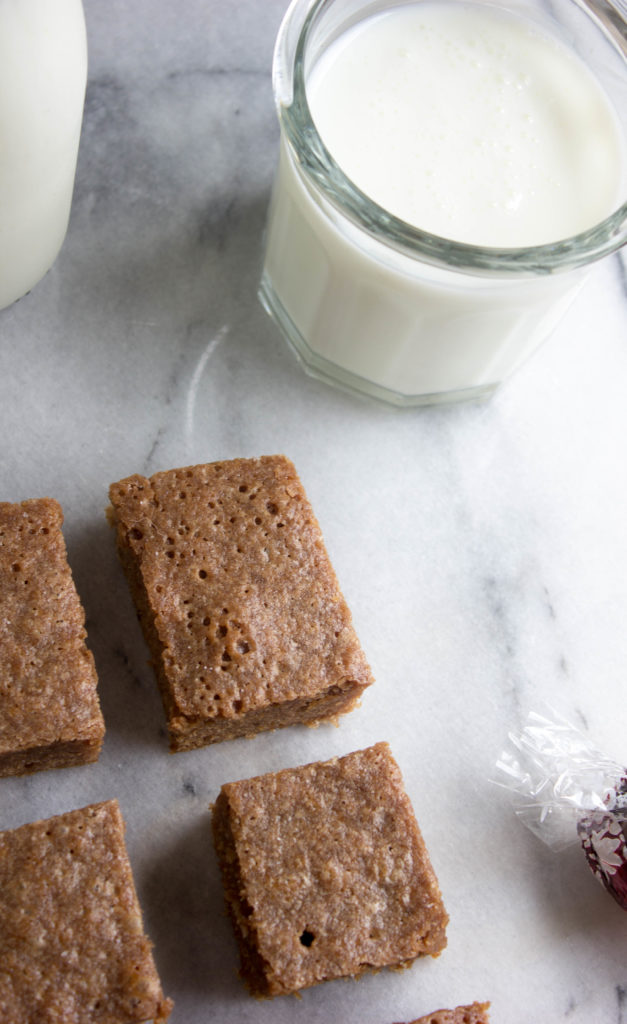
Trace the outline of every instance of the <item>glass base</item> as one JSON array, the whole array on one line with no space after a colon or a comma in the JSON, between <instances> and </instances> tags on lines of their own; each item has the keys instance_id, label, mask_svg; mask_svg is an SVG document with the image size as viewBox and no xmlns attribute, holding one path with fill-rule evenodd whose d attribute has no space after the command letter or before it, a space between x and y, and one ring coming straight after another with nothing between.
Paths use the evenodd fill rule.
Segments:
<instances>
[{"instance_id":1,"label":"glass base","mask_svg":"<svg viewBox=\"0 0 627 1024\"><path fill-rule=\"evenodd\" d=\"M423 394L404 394L375 383L352 372L328 360L311 349L280 301L268 275L264 270L257 294L263 307L278 326L304 370L311 376L342 390L367 396L389 405L401 408L475 401L489 398L498 387L498 382L452 391Z\"/></svg>"}]
</instances>

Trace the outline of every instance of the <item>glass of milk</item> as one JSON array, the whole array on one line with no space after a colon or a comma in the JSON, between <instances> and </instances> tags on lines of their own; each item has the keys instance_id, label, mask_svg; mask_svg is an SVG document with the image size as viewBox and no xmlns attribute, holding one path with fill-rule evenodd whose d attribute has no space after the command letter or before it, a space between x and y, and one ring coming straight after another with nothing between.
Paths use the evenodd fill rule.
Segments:
<instances>
[{"instance_id":1,"label":"glass of milk","mask_svg":"<svg viewBox=\"0 0 627 1024\"><path fill-rule=\"evenodd\" d=\"M281 132L279 164L270 208L260 297L309 373L333 383L403 407L487 396L547 337L581 285L589 266L627 241L627 37L623 0L448 0L293 0L281 27L275 48L273 82Z\"/></svg>"},{"instance_id":2,"label":"glass of milk","mask_svg":"<svg viewBox=\"0 0 627 1024\"><path fill-rule=\"evenodd\" d=\"M60 249L67 231L77 158L87 74L87 49L85 23L81 0L0 0L0 310L30 290L50 268Z\"/></svg>"}]
</instances>

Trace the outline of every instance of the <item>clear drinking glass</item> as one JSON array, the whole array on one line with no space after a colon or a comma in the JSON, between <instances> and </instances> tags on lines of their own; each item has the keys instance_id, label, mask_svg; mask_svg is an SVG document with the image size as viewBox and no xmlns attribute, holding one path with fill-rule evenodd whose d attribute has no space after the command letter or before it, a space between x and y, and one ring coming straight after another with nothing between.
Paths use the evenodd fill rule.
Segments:
<instances>
[{"instance_id":1,"label":"clear drinking glass","mask_svg":"<svg viewBox=\"0 0 627 1024\"><path fill-rule=\"evenodd\" d=\"M420 230L386 211L360 191L331 156L314 125L307 99L307 74L326 47L360 19L398 4L398 0L292 0L277 37L273 69L273 85L281 132L280 157L268 219L264 267L258 295L308 372L331 383L404 407L488 396L547 337L579 289L589 265L619 248L627 239L627 198L606 218L588 230L555 243L512 249L489 248L461 243ZM625 0L556 0L548 6L538 0L504 0L497 6L530 17L575 51L589 66L610 100L627 139L627 41Z\"/></svg>"},{"instance_id":2,"label":"clear drinking glass","mask_svg":"<svg viewBox=\"0 0 627 1024\"><path fill-rule=\"evenodd\" d=\"M87 72L87 48L85 23L81 0L0 0L0 310L27 292L51 267L65 238L70 212L82 118Z\"/></svg>"}]
</instances>

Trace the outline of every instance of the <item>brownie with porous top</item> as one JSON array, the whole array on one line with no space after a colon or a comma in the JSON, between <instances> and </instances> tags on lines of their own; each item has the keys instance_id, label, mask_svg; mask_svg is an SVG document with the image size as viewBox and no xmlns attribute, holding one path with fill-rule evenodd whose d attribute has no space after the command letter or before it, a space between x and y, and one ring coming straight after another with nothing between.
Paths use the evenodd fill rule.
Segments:
<instances>
[{"instance_id":1,"label":"brownie with porous top","mask_svg":"<svg viewBox=\"0 0 627 1024\"><path fill-rule=\"evenodd\" d=\"M460 1006L453 1009L441 1009L413 1020L408 1024L489 1024L488 1011L491 1003L476 1003Z\"/></svg>"},{"instance_id":2,"label":"brownie with porous top","mask_svg":"<svg viewBox=\"0 0 627 1024\"><path fill-rule=\"evenodd\" d=\"M136 474L111 486L109 517L117 531L117 546L151 654L166 713L172 750L179 751L298 723L316 723L352 709L373 679L325 547L319 525L292 462L280 455L212 463L158 473L149 478Z\"/></svg>"},{"instance_id":3,"label":"brownie with porous top","mask_svg":"<svg viewBox=\"0 0 627 1024\"><path fill-rule=\"evenodd\" d=\"M164 997L149 942L143 931L142 917L124 839L124 823L118 803L112 799L0 833L0 1019L3 1024L137 1024L151 1020L156 1024L167 1019L173 1004Z\"/></svg>"},{"instance_id":4,"label":"brownie with porous top","mask_svg":"<svg viewBox=\"0 0 627 1024\"><path fill-rule=\"evenodd\" d=\"M62 508L56 500L44 497L15 504L0 502L0 776L17 775L44 769L65 767L93 762L98 758L105 732L97 694L97 678L93 656L86 646L85 618L69 566L61 526L63 519Z\"/></svg>"},{"instance_id":5,"label":"brownie with porous top","mask_svg":"<svg viewBox=\"0 0 627 1024\"><path fill-rule=\"evenodd\" d=\"M333 978L355 976L386 967L404 967L423 955L437 956L446 945L445 931L448 918L431 863L398 767L386 742L345 756L223 785L212 810L212 828L229 912L239 944L242 976L253 996L264 997L288 994Z\"/></svg>"}]
</instances>

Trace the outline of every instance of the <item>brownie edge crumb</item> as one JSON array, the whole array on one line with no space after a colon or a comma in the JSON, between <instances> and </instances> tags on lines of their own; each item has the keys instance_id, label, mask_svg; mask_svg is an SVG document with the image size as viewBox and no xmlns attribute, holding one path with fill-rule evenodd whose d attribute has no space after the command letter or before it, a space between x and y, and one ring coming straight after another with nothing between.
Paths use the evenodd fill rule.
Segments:
<instances>
[{"instance_id":1,"label":"brownie edge crumb","mask_svg":"<svg viewBox=\"0 0 627 1024\"><path fill-rule=\"evenodd\" d=\"M222 875L227 907L240 949L241 975L252 995L263 998L292 993L324 981L387 968L408 967L417 957L439 955L446 945L447 915L431 862L397 766L386 743L382 743L345 756L223 785L212 810L213 837Z\"/></svg>"},{"instance_id":2,"label":"brownie edge crumb","mask_svg":"<svg viewBox=\"0 0 627 1024\"><path fill-rule=\"evenodd\" d=\"M110 486L108 518L116 529L117 547L150 652L165 709L172 752L297 724L315 724L350 711L373 680L322 538L321 531L294 466L286 457L278 455L213 463L160 472L148 478L136 474Z\"/></svg>"}]
</instances>

